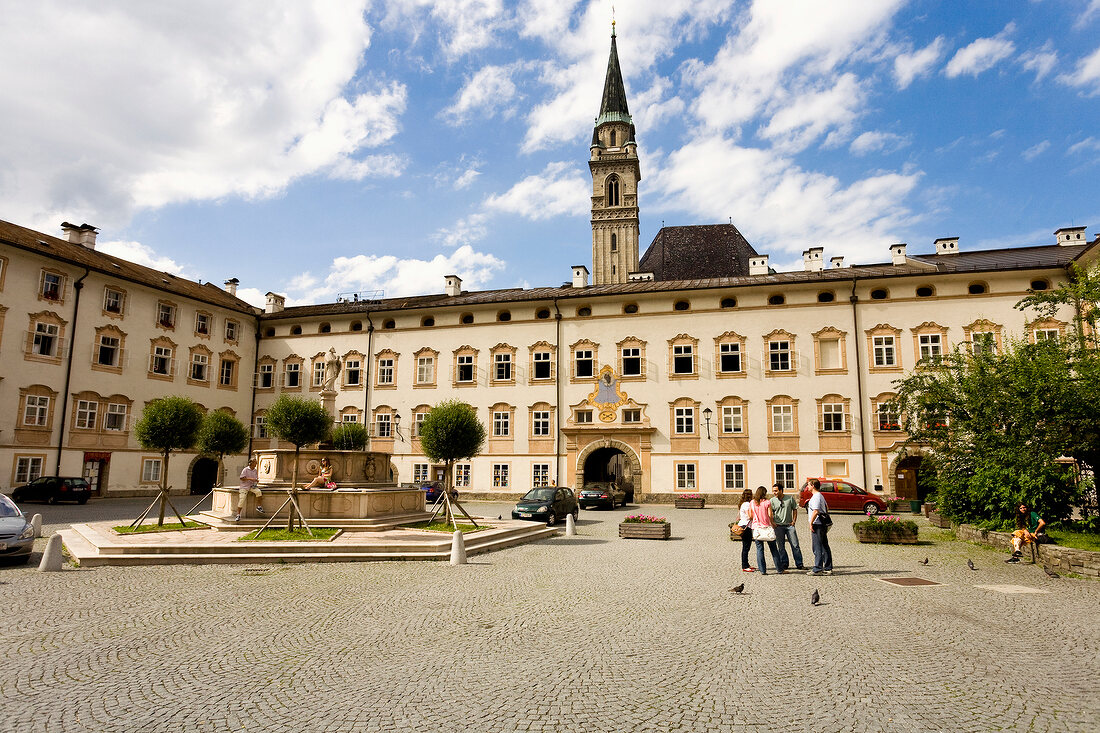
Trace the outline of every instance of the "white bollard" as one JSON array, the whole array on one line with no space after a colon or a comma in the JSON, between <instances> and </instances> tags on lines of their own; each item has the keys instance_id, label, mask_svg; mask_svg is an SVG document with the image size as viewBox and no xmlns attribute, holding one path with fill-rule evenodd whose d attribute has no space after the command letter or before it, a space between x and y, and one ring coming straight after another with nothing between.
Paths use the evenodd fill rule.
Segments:
<instances>
[{"instance_id":1,"label":"white bollard","mask_svg":"<svg viewBox=\"0 0 1100 733\"><path fill-rule=\"evenodd\" d=\"M30 523L33 529L35 539L42 537L42 515L37 513L32 516Z\"/></svg>"},{"instance_id":2,"label":"white bollard","mask_svg":"<svg viewBox=\"0 0 1100 733\"><path fill-rule=\"evenodd\" d=\"M566 517L566 536L577 536L576 527L573 514L569 513Z\"/></svg>"},{"instance_id":3,"label":"white bollard","mask_svg":"<svg viewBox=\"0 0 1100 733\"><path fill-rule=\"evenodd\" d=\"M62 570L62 537L58 534L54 534L49 538L39 566L39 572L57 572Z\"/></svg>"},{"instance_id":4,"label":"white bollard","mask_svg":"<svg viewBox=\"0 0 1100 733\"><path fill-rule=\"evenodd\" d=\"M459 529L453 533L450 560L451 565L467 564L466 552L463 534Z\"/></svg>"}]
</instances>

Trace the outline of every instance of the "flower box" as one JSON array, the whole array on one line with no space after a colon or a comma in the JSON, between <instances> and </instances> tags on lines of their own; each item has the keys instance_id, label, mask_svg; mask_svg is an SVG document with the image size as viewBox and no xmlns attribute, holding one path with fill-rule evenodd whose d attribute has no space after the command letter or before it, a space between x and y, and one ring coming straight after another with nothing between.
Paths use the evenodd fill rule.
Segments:
<instances>
[{"instance_id":1,"label":"flower box","mask_svg":"<svg viewBox=\"0 0 1100 733\"><path fill-rule=\"evenodd\" d=\"M910 520L902 520L898 517L892 516L874 517L866 521L857 522L852 527L858 541L862 543L907 544L916 544L918 540L918 529L916 523Z\"/></svg>"},{"instance_id":2,"label":"flower box","mask_svg":"<svg viewBox=\"0 0 1100 733\"><path fill-rule=\"evenodd\" d=\"M674 501L675 508L680 509L701 509L705 508L705 498L701 496L695 497L685 497L681 496L676 498Z\"/></svg>"},{"instance_id":3,"label":"flower box","mask_svg":"<svg viewBox=\"0 0 1100 733\"><path fill-rule=\"evenodd\" d=\"M666 540L670 538L671 534L671 524L667 522L656 523L654 522L623 522L619 524L619 537L625 539L661 539Z\"/></svg>"}]
</instances>

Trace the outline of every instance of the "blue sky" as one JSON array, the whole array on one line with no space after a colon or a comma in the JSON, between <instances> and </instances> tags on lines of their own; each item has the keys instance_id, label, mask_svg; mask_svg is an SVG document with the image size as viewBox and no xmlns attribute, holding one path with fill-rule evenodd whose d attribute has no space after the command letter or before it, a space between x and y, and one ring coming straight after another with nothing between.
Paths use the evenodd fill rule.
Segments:
<instances>
[{"instance_id":1,"label":"blue sky","mask_svg":"<svg viewBox=\"0 0 1100 733\"><path fill-rule=\"evenodd\" d=\"M0 217L58 235L61 220L95 224L104 250L205 281L240 277L243 295L257 304L268 289L287 294L289 303L331 302L341 292L384 290L387 296L441 291L443 274L459 273L471 289L553 285L569 279L569 265L590 262L588 146L607 60L612 3L605 0L406 0L402 2L255 0L139 3L0 0L0 140ZM797 268L803 248L818 245L853 262L883 261L890 242L907 241L914 252L930 251L935 237L960 236L962 249L1053 243L1052 230L1071 225L1100 226L1100 0L995 1L621 0L615 4L620 57L640 143L642 251L662 225L732 222L781 269Z\"/></svg>"}]
</instances>

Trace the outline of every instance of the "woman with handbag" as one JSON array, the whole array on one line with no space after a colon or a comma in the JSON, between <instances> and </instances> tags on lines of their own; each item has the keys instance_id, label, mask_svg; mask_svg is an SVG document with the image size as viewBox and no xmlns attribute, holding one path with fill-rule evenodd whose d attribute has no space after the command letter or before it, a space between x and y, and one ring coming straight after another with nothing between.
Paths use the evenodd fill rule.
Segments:
<instances>
[{"instance_id":1,"label":"woman with handbag","mask_svg":"<svg viewBox=\"0 0 1100 733\"><path fill-rule=\"evenodd\" d=\"M752 521L752 532L756 547L757 560L759 569L762 575L767 573L767 569L764 552L764 542L768 544L776 571L780 574L784 573L780 559L777 543L770 501L767 496L767 489L763 486L759 486L754 494L751 507Z\"/></svg>"},{"instance_id":2,"label":"woman with handbag","mask_svg":"<svg viewBox=\"0 0 1100 733\"><path fill-rule=\"evenodd\" d=\"M831 517L824 497L820 491L820 483L818 479L812 478L806 481L811 490L811 495L807 504L808 519L810 524L814 562L814 567L806 574L813 575L831 575L833 570L833 560L828 538L828 531L832 524Z\"/></svg>"},{"instance_id":3,"label":"woman with handbag","mask_svg":"<svg viewBox=\"0 0 1100 733\"><path fill-rule=\"evenodd\" d=\"M739 511L739 520L732 530L735 534L739 535L742 542L741 555L742 572L754 572L755 568L749 566L749 551L753 541L752 537L751 522L752 515L751 510L752 492L746 488L742 493Z\"/></svg>"}]
</instances>

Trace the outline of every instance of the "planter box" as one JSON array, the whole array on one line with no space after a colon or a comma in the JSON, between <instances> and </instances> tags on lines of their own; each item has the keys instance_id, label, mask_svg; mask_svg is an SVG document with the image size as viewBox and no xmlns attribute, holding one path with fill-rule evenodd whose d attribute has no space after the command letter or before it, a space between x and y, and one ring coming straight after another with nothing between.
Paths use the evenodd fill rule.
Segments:
<instances>
[{"instance_id":1,"label":"planter box","mask_svg":"<svg viewBox=\"0 0 1100 733\"><path fill-rule=\"evenodd\" d=\"M937 527L945 529L949 529L952 527L950 520L934 511L930 511L928 518L931 524Z\"/></svg>"},{"instance_id":2,"label":"planter box","mask_svg":"<svg viewBox=\"0 0 1100 733\"><path fill-rule=\"evenodd\" d=\"M671 524L667 522L663 523L619 523L619 537L627 539L661 539L666 540L670 538L671 534Z\"/></svg>"},{"instance_id":3,"label":"planter box","mask_svg":"<svg viewBox=\"0 0 1100 733\"><path fill-rule=\"evenodd\" d=\"M674 502L675 509L703 509L705 506L705 498L691 499L685 499L677 498Z\"/></svg>"},{"instance_id":4,"label":"planter box","mask_svg":"<svg viewBox=\"0 0 1100 733\"><path fill-rule=\"evenodd\" d=\"M853 527L857 540L862 543L903 544L916 544L918 540L918 534L916 530L909 530L898 528L892 528L887 531L879 529L869 529L858 527Z\"/></svg>"}]
</instances>

